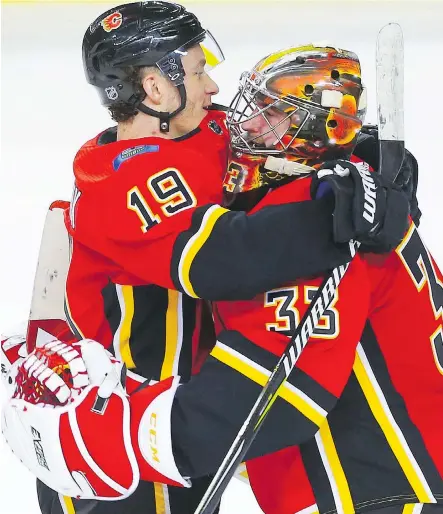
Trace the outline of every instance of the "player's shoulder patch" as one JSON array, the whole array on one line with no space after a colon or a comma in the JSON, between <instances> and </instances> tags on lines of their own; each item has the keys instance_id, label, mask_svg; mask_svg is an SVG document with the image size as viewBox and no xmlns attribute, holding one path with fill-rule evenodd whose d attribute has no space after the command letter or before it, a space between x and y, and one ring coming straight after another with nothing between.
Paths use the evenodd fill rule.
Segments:
<instances>
[{"instance_id":1,"label":"player's shoulder patch","mask_svg":"<svg viewBox=\"0 0 443 514\"><path fill-rule=\"evenodd\" d=\"M158 145L148 145L140 145L134 146L127 148L122 151L114 158L113 163L113 167L114 171L118 171L121 165L128 160L140 155L148 153L155 153L159 152L160 146Z\"/></svg>"},{"instance_id":2,"label":"player's shoulder patch","mask_svg":"<svg viewBox=\"0 0 443 514\"><path fill-rule=\"evenodd\" d=\"M226 123L226 112L215 110L210 110L207 117L206 116L205 122L208 128L214 133L219 136L228 136L228 133Z\"/></svg>"},{"instance_id":3,"label":"player's shoulder patch","mask_svg":"<svg viewBox=\"0 0 443 514\"><path fill-rule=\"evenodd\" d=\"M218 122L214 119L213 119L208 122L208 126L212 131L218 135L223 135L223 131L221 127Z\"/></svg>"}]
</instances>

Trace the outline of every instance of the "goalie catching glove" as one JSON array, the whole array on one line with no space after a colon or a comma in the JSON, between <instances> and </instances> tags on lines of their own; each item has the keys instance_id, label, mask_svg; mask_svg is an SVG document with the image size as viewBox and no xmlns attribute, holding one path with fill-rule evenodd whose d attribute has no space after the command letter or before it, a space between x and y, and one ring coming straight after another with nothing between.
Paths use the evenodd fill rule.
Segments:
<instances>
[{"instance_id":1,"label":"goalie catching glove","mask_svg":"<svg viewBox=\"0 0 443 514\"><path fill-rule=\"evenodd\" d=\"M95 341L85 340L69 345L56 340L37 348L26 357L17 360L12 396L2 410L2 432L13 452L32 473L52 489L64 495L81 499L117 500L128 497L136 488L140 479L172 485L189 487L191 483L182 477L175 466L170 433L170 412L175 392L179 382L177 377L168 379L128 396L122 383L123 365Z\"/></svg>"},{"instance_id":2,"label":"goalie catching glove","mask_svg":"<svg viewBox=\"0 0 443 514\"><path fill-rule=\"evenodd\" d=\"M115 500L128 497L139 483L139 472L130 438L130 411L128 399L120 381L122 366L97 342L85 340L69 346L59 341L54 341L37 348L24 359L19 359L13 386L14 392L2 409L2 432L13 452L34 475L54 490L71 497Z\"/></svg>"}]
</instances>

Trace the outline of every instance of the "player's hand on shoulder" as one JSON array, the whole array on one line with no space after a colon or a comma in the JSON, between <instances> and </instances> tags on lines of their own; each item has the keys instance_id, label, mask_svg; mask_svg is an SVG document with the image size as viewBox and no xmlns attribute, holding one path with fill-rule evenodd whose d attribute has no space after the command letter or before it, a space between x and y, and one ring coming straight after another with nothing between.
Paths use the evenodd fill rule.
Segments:
<instances>
[{"instance_id":1,"label":"player's hand on shoulder","mask_svg":"<svg viewBox=\"0 0 443 514\"><path fill-rule=\"evenodd\" d=\"M395 248L402 240L409 224L409 203L406 194L398 186L386 184L382 176L369 170L369 166L365 163L354 163L344 160L337 160L324 163L322 167L314 173L311 188L311 194L314 199L333 193L335 203L333 225L334 241L342 243L354 238L361 242L364 250L376 253L386 253Z\"/></svg>"}]
</instances>

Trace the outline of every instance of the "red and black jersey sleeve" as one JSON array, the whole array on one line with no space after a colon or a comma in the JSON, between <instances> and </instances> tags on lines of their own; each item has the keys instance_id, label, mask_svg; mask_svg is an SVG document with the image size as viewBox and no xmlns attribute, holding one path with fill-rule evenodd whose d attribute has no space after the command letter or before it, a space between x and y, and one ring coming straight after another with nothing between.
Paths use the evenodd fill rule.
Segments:
<instances>
[{"instance_id":1,"label":"red and black jersey sleeve","mask_svg":"<svg viewBox=\"0 0 443 514\"><path fill-rule=\"evenodd\" d=\"M109 277L113 282L133 285L152 283L170 289L176 289L193 297L201 297L212 300L250 297L273 286L304 276L317 274L349 260L348 246L335 246L332 239L332 206L328 199L295 203L271 206L251 215L240 212L232 212L220 206L224 160L220 151L201 154L191 144L149 137L128 148L126 141L104 146L104 150L85 149L83 159L77 159L77 189L71 210L70 231L76 242L82 244L114 268ZM85 165L98 170L93 174L84 172ZM108 162L108 169L103 168L103 162Z\"/></svg>"},{"instance_id":2,"label":"red and black jersey sleeve","mask_svg":"<svg viewBox=\"0 0 443 514\"><path fill-rule=\"evenodd\" d=\"M215 205L209 205L196 209L187 228L181 232L175 240L171 256L171 276L175 287L191 296L203 297L209 300L228 300L252 298L256 294L272 287L303 276L312 276L350 260L348 245L334 245L332 235L332 205L328 199L268 207L257 213L232 212Z\"/></svg>"}]
</instances>

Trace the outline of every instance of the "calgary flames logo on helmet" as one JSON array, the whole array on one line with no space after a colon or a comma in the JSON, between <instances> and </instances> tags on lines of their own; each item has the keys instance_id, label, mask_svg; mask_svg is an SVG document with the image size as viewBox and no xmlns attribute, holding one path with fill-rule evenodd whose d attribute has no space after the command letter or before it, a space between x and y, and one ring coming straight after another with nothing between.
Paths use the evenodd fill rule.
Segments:
<instances>
[{"instance_id":1,"label":"calgary flames logo on helmet","mask_svg":"<svg viewBox=\"0 0 443 514\"><path fill-rule=\"evenodd\" d=\"M110 32L120 27L122 23L122 15L121 13L117 11L109 15L101 21L102 26L103 28L106 32Z\"/></svg>"}]
</instances>

